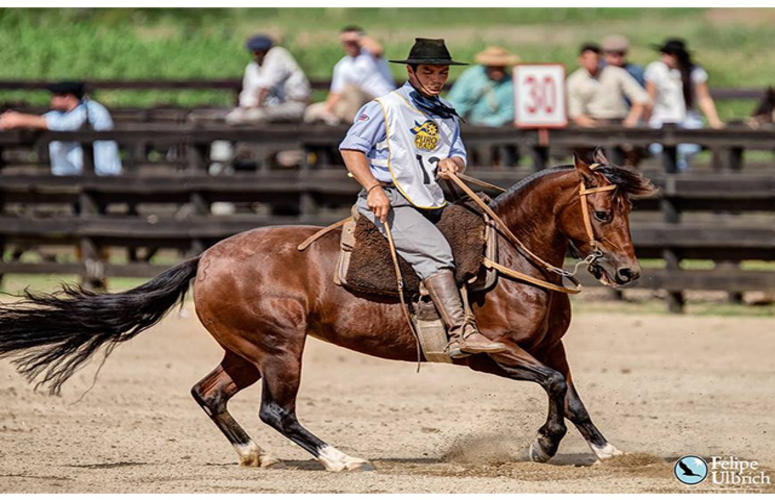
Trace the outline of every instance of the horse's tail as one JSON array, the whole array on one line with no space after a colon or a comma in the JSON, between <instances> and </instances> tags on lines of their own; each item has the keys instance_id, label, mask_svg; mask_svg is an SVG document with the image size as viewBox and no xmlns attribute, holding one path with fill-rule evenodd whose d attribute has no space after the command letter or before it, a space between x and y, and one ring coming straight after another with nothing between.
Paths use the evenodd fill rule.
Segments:
<instances>
[{"instance_id":1,"label":"horse's tail","mask_svg":"<svg viewBox=\"0 0 775 500\"><path fill-rule=\"evenodd\" d=\"M147 283L128 291L112 294L97 294L75 286L64 285L62 291L52 294L34 294L25 289L23 301L0 305L0 357L12 357L18 371L31 382L38 378L35 388L46 384L51 394L59 393L63 383L103 345L108 343L105 356L109 355L118 343L129 340L160 321L167 311L178 302L182 302L188 289L190 280L196 276L199 261L199 257L186 261L160 274Z\"/></svg>"}]
</instances>

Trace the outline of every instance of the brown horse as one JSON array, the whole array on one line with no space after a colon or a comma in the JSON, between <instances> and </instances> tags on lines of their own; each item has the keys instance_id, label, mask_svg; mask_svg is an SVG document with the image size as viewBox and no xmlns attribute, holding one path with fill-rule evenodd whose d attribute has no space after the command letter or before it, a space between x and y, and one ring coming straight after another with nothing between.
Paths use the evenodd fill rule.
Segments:
<instances>
[{"instance_id":1,"label":"brown horse","mask_svg":"<svg viewBox=\"0 0 775 500\"><path fill-rule=\"evenodd\" d=\"M371 468L367 461L346 455L309 432L297 420L295 406L306 335L360 352L394 360L415 361L415 341L396 301L372 299L356 295L332 283L340 232L328 233L303 253L295 247L320 228L288 226L258 228L223 240L194 259L179 264L145 284L127 292L98 295L67 287L58 295L26 295L25 301L0 306L0 355L12 355L19 371L56 392L78 367L106 343L109 350L159 321L184 295L193 277L196 313L203 324L226 352L220 365L193 387L192 395L236 449L243 465L268 466L278 461L256 444L228 412L227 401L238 392L262 378L263 386L259 418L316 457L330 472ZM574 165L544 170L521 181L493 201L491 207L529 248L555 266L561 266L570 245L581 256L593 251L583 220L581 203L588 203L593 235L602 256L590 269L603 283L617 287L638 278L639 270L629 232L629 195L646 195L654 188L640 174L608 164L604 157L598 157L601 166L593 170L578 158ZM554 455L566 430L565 417L574 423L599 459L605 459L619 453L595 427L575 390L561 339L569 325L571 312L568 296L501 276L493 289L470 297L482 333L507 345L508 351L492 355L478 354L454 362L474 370L541 384L550 400L547 418L530 450L531 459L544 462ZM556 284L560 279L532 263L500 238L498 263ZM590 189L612 185L616 188L580 196L580 184Z\"/></svg>"}]
</instances>

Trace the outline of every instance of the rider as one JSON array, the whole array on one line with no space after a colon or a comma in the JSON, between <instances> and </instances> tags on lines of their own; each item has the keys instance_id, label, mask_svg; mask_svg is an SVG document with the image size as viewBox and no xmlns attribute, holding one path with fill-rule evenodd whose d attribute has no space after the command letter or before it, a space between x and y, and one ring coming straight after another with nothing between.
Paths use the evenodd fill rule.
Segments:
<instances>
[{"instance_id":1,"label":"rider","mask_svg":"<svg viewBox=\"0 0 775 500\"><path fill-rule=\"evenodd\" d=\"M439 96L448 78L449 66L466 64L453 61L442 39L416 38L408 58L389 62L406 64L408 82L398 89L371 101L360 109L347 135L339 147L347 169L362 186L356 204L359 212L370 220L385 234L384 223L389 223L397 251L412 267L421 279L447 328L450 339L445 351L452 357L463 357L470 353L499 352L505 349L505 345L490 340L480 333L472 314L464 310L454 276L454 260L449 244L434 224L446 205L444 194L435 177L462 171L466 164L466 152L460 136L459 118L453 107Z\"/></svg>"}]
</instances>

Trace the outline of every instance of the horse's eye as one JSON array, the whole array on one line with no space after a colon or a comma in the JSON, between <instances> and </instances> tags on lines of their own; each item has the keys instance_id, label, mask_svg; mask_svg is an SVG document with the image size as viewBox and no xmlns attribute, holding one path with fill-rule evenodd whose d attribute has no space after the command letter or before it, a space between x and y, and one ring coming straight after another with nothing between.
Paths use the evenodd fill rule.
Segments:
<instances>
[{"instance_id":1,"label":"horse's eye","mask_svg":"<svg viewBox=\"0 0 775 500\"><path fill-rule=\"evenodd\" d=\"M595 210L594 215L596 219L602 222L610 222L612 218L612 215L610 211L596 211Z\"/></svg>"}]
</instances>

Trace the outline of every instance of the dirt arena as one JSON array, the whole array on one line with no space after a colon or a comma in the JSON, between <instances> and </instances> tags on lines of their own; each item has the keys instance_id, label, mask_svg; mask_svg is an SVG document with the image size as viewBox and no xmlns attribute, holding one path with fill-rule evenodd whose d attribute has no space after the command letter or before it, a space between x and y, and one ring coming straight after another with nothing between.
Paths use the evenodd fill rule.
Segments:
<instances>
[{"instance_id":1,"label":"dirt arena","mask_svg":"<svg viewBox=\"0 0 775 500\"><path fill-rule=\"evenodd\" d=\"M547 404L544 392L535 384L511 381L443 365L425 365L418 376L412 364L379 360L310 340L305 355L305 367L298 405L299 420L315 433L344 452L373 460L376 472L328 473L302 450L259 421L257 414L260 391L258 384L240 393L230 404L232 412L259 444L285 461L269 470L238 467L236 453L189 395L190 386L219 362L221 351L200 325L188 303L182 316L173 313L161 325L118 348L107 361L94 388L78 401L90 384L98 362L93 362L69 382L60 398L34 392L5 360L0 363L0 492L154 492L252 492L275 493L320 492L634 492L775 491L775 487L722 487L706 482L690 488L672 478L672 462L682 454L723 455L759 461L775 481L775 333L772 319L729 317L675 317L663 315L585 314L580 303L566 341L570 360L581 395L597 425L613 444L630 454L595 466L590 450L572 425L555 458L548 465L525 462L526 449L545 418Z\"/></svg>"}]
</instances>

